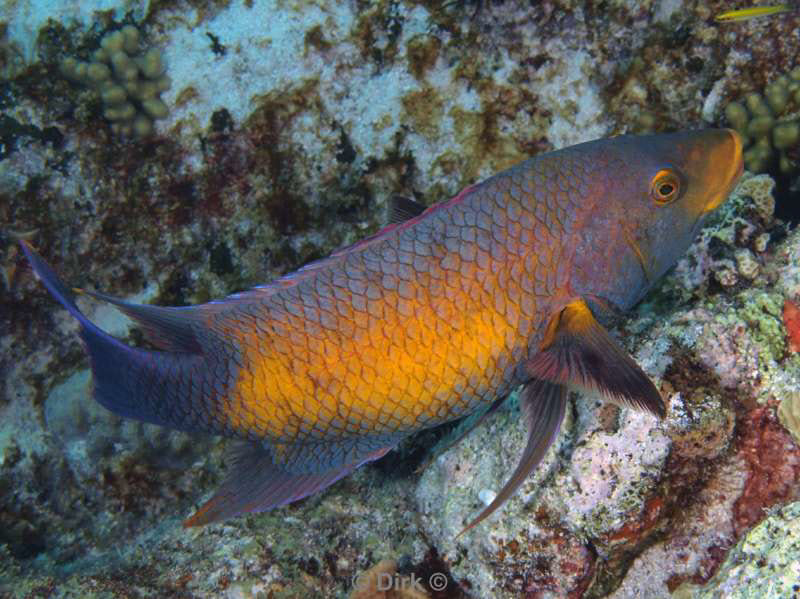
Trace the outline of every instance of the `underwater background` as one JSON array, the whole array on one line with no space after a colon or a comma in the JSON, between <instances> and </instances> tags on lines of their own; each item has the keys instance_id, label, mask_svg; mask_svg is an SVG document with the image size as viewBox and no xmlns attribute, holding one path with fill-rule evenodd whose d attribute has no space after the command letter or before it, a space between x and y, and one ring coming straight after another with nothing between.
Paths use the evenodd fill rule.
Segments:
<instances>
[{"instance_id":1,"label":"underwater background","mask_svg":"<svg viewBox=\"0 0 800 599\"><path fill-rule=\"evenodd\" d=\"M333 1L7 0L0 7L0 593L12 597L532 597L800 597L800 235L794 227L800 214L800 12L721 22L714 17L747 3L661 1ZM180 523L217 488L225 473L225 441L122 420L91 401L86 360L72 318L52 300L23 262L16 239L29 240L70 284L139 302L188 306L261 284L374 232L386 222L386 199L398 194L432 204L531 155L610 135L699 128L731 125L746 137L745 177L690 251L615 333L659 388L670 406L665 421L595 401L572 402L560 435L543 464L501 511L468 533L455 537L513 470L527 438L513 401L446 452L454 426L424 432L324 492L288 507L186 530ZM133 345L142 342L141 332L110 306L80 297L79 306L98 326Z\"/></svg>"}]
</instances>

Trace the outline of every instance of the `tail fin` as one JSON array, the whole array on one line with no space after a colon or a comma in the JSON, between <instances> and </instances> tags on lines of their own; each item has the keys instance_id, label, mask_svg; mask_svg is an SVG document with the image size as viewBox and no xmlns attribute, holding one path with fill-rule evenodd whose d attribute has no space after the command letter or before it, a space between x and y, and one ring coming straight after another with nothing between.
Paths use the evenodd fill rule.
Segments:
<instances>
[{"instance_id":1,"label":"tail fin","mask_svg":"<svg viewBox=\"0 0 800 599\"><path fill-rule=\"evenodd\" d=\"M52 269L26 241L20 241L22 249L36 274L48 290L80 324L80 334L90 359L93 384L93 396L102 405L119 416L182 430L209 430L211 423L204 419L205 426L193 420L199 420L198 410L189 409L197 400L191 391L198 388L197 379L204 372L202 355L145 350L130 347L109 335L87 319L75 303L73 292L65 286ZM193 414L195 418L191 420L189 414Z\"/></svg>"},{"instance_id":2,"label":"tail fin","mask_svg":"<svg viewBox=\"0 0 800 599\"><path fill-rule=\"evenodd\" d=\"M74 301L72 292L68 290L52 269L27 241L21 239L19 243L27 259L35 273L53 296L57 300L76 318L83 327L92 328L96 328L80 311Z\"/></svg>"}]
</instances>

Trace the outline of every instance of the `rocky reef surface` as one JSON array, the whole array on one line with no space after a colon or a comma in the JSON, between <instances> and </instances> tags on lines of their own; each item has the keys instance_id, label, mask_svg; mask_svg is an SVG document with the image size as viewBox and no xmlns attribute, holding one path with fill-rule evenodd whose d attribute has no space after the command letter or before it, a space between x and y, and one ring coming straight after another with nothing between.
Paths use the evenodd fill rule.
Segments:
<instances>
[{"instance_id":1,"label":"rocky reef surface","mask_svg":"<svg viewBox=\"0 0 800 599\"><path fill-rule=\"evenodd\" d=\"M456 538L463 525L503 484L525 441L512 401L454 448L444 451L452 427L423 433L325 492L284 509L188 531L179 522L216 488L225 472L225 442L120 420L89 400L87 365L72 321L39 286L20 259L13 239L29 238L69 283L137 301L179 306L217 298L273 278L376 230L384 221L386 198L399 193L431 204L534 153L614 133L669 130L721 124L724 106L796 67L798 15L721 26L712 20L722 3L654 2L320 2L197 1L65 3L46 10L35 0L0 7L0 593L18 596L372 597L357 584L374 564L410 585L404 597L616 597L717 596L734 587L757 589L759 572L740 565L759 554L761 570L791 580L797 548L790 530L800 493L797 415L800 402L800 330L787 327L786 306L800 300L800 234L789 227L799 183L781 172L747 178L677 268L615 332L660 388L670 406L665 422L576 395L561 434L543 465L508 504L481 526ZM108 108L96 90L62 76L64 59L89 62L109 34L136 26L143 48L157 48L172 86L160 96L169 111L146 132L128 136L102 113ZM110 307L80 298L81 308L104 329L135 345L142 334ZM778 586L758 594L782 598Z\"/></svg>"}]
</instances>

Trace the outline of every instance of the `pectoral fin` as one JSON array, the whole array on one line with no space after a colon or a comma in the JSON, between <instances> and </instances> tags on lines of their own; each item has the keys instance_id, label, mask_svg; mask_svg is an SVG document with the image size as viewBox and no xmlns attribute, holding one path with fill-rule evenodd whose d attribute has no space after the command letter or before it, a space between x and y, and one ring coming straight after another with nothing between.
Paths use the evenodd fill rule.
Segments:
<instances>
[{"instance_id":1,"label":"pectoral fin","mask_svg":"<svg viewBox=\"0 0 800 599\"><path fill-rule=\"evenodd\" d=\"M511 497L528 476L538 465L557 436L565 413L567 395L565 387L540 380L532 380L524 386L519 398L522 415L529 428L528 440L519 463L512 475L495 498L459 535L472 528L486 518Z\"/></svg>"},{"instance_id":2,"label":"pectoral fin","mask_svg":"<svg viewBox=\"0 0 800 599\"><path fill-rule=\"evenodd\" d=\"M613 340L609 334L595 319L585 301L579 299L569 304L551 320L540 352L529 361L527 367L529 375L558 384L574 385L598 391L611 401L630 407L646 410L660 417L665 417L666 409L662 397L649 378L626 352Z\"/></svg>"}]
</instances>

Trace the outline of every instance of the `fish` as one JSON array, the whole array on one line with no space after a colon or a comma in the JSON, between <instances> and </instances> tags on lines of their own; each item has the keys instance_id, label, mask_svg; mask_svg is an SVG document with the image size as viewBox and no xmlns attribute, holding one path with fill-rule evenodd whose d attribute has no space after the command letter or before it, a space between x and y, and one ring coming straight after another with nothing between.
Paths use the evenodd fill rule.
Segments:
<instances>
[{"instance_id":1,"label":"fish","mask_svg":"<svg viewBox=\"0 0 800 599\"><path fill-rule=\"evenodd\" d=\"M654 384L600 322L631 309L688 248L708 215L724 201L742 172L742 139L731 129L710 129L644 136L622 136L588 142L536 156L459 192L454 198L428 207L410 199L392 202L392 223L373 235L273 281L223 299L185 308L134 304L100 293L67 287L27 240L19 241L32 269L53 297L77 320L92 372L92 395L97 402L121 417L189 432L206 432L234 439L229 471L219 490L183 523L195 527L238 515L281 507L325 489L360 466L384 455L410 434L475 413L492 410L518 387L521 414L530 431L520 461L494 500L466 526L472 528L505 503L540 462L561 428L570 389L594 390L611 402L664 417L668 408ZM101 330L82 313L74 299L81 293L112 304L135 321L155 349L133 348Z\"/></svg>"},{"instance_id":2,"label":"fish","mask_svg":"<svg viewBox=\"0 0 800 599\"><path fill-rule=\"evenodd\" d=\"M798 10L796 6L784 4L779 5L763 6L754 6L742 9L727 11L715 16L715 20L719 22L733 22L744 21L760 17L773 16Z\"/></svg>"}]
</instances>

